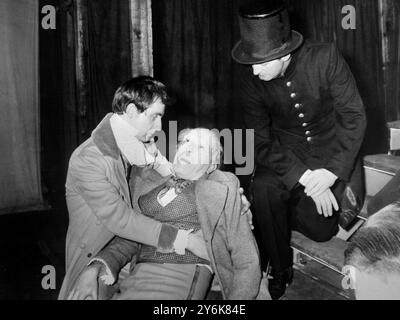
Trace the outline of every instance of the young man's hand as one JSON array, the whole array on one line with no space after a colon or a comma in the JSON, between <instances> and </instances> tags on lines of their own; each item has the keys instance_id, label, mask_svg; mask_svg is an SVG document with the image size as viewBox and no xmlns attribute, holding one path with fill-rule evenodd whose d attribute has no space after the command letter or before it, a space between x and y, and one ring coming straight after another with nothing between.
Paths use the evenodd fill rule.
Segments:
<instances>
[{"instance_id":1,"label":"young man's hand","mask_svg":"<svg viewBox=\"0 0 400 320\"><path fill-rule=\"evenodd\" d=\"M67 299L68 300L98 300L98 279L103 266L100 262L94 262L88 266L83 270L71 291Z\"/></svg>"},{"instance_id":2,"label":"young man's hand","mask_svg":"<svg viewBox=\"0 0 400 320\"><path fill-rule=\"evenodd\" d=\"M333 214L333 210L339 211L339 207L336 199L334 195L330 189L328 188L325 192L317 196L313 196L312 198L315 203L317 210L320 215L324 215L326 218L332 216Z\"/></svg>"}]
</instances>

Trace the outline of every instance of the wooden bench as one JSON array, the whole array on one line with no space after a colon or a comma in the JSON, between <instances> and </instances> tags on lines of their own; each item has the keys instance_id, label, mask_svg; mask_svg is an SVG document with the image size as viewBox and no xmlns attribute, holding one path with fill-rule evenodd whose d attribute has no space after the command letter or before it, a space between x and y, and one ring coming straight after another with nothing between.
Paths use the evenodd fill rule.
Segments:
<instances>
[{"instance_id":1,"label":"wooden bench","mask_svg":"<svg viewBox=\"0 0 400 320\"><path fill-rule=\"evenodd\" d=\"M292 232L292 238L291 245L293 249L294 259L294 268L317 281L325 284L325 286L331 288L331 290L347 299L354 299L354 290L345 290L342 283L345 275L344 272L344 252L347 247L347 242L339 238L335 237L328 242L320 243L311 240L297 232Z\"/></svg>"}]
</instances>

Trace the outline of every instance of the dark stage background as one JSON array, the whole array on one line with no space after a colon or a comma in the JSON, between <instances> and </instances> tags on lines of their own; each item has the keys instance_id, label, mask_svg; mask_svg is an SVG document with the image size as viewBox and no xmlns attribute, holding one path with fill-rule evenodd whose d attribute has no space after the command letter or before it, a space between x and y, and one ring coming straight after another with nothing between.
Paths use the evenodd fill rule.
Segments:
<instances>
[{"instance_id":1,"label":"dark stage background","mask_svg":"<svg viewBox=\"0 0 400 320\"><path fill-rule=\"evenodd\" d=\"M42 151L44 176L50 178L56 170L60 176L60 167L54 168L53 163L57 163L64 167L70 154L77 145L89 136L91 131L110 108L113 94L118 85L130 77L131 66L129 36L129 9L127 0L89 0L87 8L87 19L85 27L88 35L84 66L87 82L83 93L77 81L75 58L76 47L73 24L73 7L64 6L58 12L60 24L56 31L40 31L41 64ZM237 7L249 0L170 0L152 2L153 19L154 75L170 87L176 98L176 103L168 110L164 122L177 119L179 128L190 126L203 126L211 128L241 128L241 111L234 96L236 81L241 67L230 58L230 50L239 38L237 18ZM293 28L303 33L306 37L326 42L335 41L353 71L368 114L368 131L363 150L364 154L387 153L386 122L398 119L399 76L398 55L399 41L394 35L398 34L399 22L390 24L387 34L390 38L389 47L390 60L384 63L382 51L378 0L288 0ZM341 8L346 5L354 5L357 15L356 30L344 30L341 25L342 17ZM40 2L65 5L69 2L53 0ZM393 9L398 11L399 5L393 1ZM82 93L85 97L84 105L79 100Z\"/></svg>"},{"instance_id":2,"label":"dark stage background","mask_svg":"<svg viewBox=\"0 0 400 320\"><path fill-rule=\"evenodd\" d=\"M42 172L45 196L53 208L48 219L42 218L43 225L34 231L33 237L57 236L57 255L47 257L63 270L63 242L67 225L67 215L64 199L64 185L68 159L74 148L87 138L102 117L111 110L112 95L118 86L130 77L131 69L130 23L128 0L88 0L85 10L87 14L83 24L86 36L81 69L85 77L85 82L78 75L76 62L77 42L76 18L74 7L75 1L63 0L40 0L40 8L44 5L53 5L58 8L56 30L40 30L40 69ZM170 87L176 98L176 104L168 110L164 120L164 127L168 127L167 120L178 120L178 127L201 126L220 129L229 128L242 128L241 112L234 95L240 66L231 59L230 52L239 37L237 14L238 5L249 0L153 0L152 7L153 21L154 75ZM395 0L384 0L389 9L384 18L384 33L381 26L378 0L288 0L293 28L303 33L306 37L323 41L335 41L352 69L365 104L368 116L368 130L362 153L365 154L387 153L386 121L399 120L400 80L399 3ZM344 30L341 26L342 15L341 10L344 5L352 5L356 8L357 22L355 30ZM19 248L23 244L19 243L7 248L10 254ZM387 39L388 46L382 49L382 35ZM52 234L52 222L59 223L58 229ZM18 217L9 218L9 223L17 223Z\"/></svg>"},{"instance_id":3,"label":"dark stage background","mask_svg":"<svg viewBox=\"0 0 400 320\"><path fill-rule=\"evenodd\" d=\"M60 23L56 31L41 30L40 36L41 60L42 155L44 181L50 193L53 177L65 175L67 161L72 150L87 137L98 122L109 110L115 89L130 76L130 52L129 37L129 13L127 0L91 0L87 2L87 20L85 26L88 35L84 63L84 71L87 81L83 87L77 80L75 57L76 47L73 7L68 5L69 1L53 0L41 3L61 5L58 15ZM248 0L171 0L167 1L152 1L153 23L154 75L168 85L176 98L176 104L168 110L164 122L165 129L169 120L178 120L179 128L190 126L203 126L211 128L241 128L241 111L234 96L240 66L231 59L230 50L239 38L237 18L237 7ZM309 38L324 41L335 41L353 71L368 113L368 130L363 149L363 154L387 153L386 122L397 120L399 112L399 71L398 40L399 22L388 17L386 34L389 38L389 61L383 61L378 0L288 0L293 27ZM344 30L341 25L343 15L340 10L346 5L354 5L357 15L356 30ZM399 5L393 0L387 0L392 9L390 15L399 10Z\"/></svg>"}]
</instances>

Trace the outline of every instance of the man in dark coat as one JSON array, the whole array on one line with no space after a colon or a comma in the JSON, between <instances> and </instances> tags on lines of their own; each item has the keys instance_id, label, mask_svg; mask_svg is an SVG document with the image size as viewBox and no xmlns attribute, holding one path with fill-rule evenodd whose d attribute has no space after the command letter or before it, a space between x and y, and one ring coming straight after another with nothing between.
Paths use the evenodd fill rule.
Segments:
<instances>
[{"instance_id":1,"label":"man in dark coat","mask_svg":"<svg viewBox=\"0 0 400 320\"><path fill-rule=\"evenodd\" d=\"M252 3L240 8L239 16L241 39L232 52L233 59L244 65L238 92L238 98L243 110L246 128L255 130L256 168L254 179L254 200L253 204L258 232L256 237L262 254L267 256L272 269L269 291L273 299L281 298L293 277L290 241L291 230L296 230L315 241L323 242L331 239L338 232L339 206L346 183L350 179L363 138L366 125L365 110L354 79L348 66L334 45L304 41L302 35L291 29L287 11L280 3ZM265 259L262 267L267 268Z\"/></svg>"}]
</instances>

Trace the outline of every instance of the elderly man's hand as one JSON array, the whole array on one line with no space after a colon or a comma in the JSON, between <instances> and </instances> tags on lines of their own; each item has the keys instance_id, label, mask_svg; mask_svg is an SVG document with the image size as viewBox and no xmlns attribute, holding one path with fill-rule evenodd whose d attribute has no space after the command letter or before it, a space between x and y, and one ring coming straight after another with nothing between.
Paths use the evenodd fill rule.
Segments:
<instances>
[{"instance_id":1,"label":"elderly man's hand","mask_svg":"<svg viewBox=\"0 0 400 320\"><path fill-rule=\"evenodd\" d=\"M95 262L88 266L83 270L71 291L67 299L70 300L98 300L98 279L102 268L102 264Z\"/></svg>"},{"instance_id":2,"label":"elderly man's hand","mask_svg":"<svg viewBox=\"0 0 400 320\"><path fill-rule=\"evenodd\" d=\"M198 231L194 233L190 233L188 236L187 250L191 251L192 253L201 258L209 261L210 259L208 255L207 249L203 234L201 230Z\"/></svg>"},{"instance_id":3,"label":"elderly man's hand","mask_svg":"<svg viewBox=\"0 0 400 320\"><path fill-rule=\"evenodd\" d=\"M250 208L251 205L247 198L244 194L244 189L240 187L239 191L241 198L241 215L246 215L247 219L248 222L251 229L252 230L254 230L253 221L253 216L251 211Z\"/></svg>"}]
</instances>

